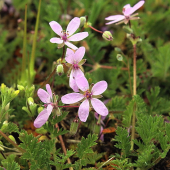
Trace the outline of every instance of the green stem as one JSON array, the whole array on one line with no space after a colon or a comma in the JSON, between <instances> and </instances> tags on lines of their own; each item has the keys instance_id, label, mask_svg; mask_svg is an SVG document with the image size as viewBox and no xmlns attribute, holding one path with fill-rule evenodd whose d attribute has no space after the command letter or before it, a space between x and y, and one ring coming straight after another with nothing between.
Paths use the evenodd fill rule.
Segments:
<instances>
[{"instance_id":1,"label":"green stem","mask_svg":"<svg viewBox=\"0 0 170 170\"><path fill-rule=\"evenodd\" d=\"M136 95L136 44L134 44L133 47L134 52L133 55L133 96ZM131 142L131 150L135 149L134 148L134 141L133 141L135 138L135 127L136 113L135 115L136 109L136 103L134 103L133 113L132 118L132 127Z\"/></svg>"},{"instance_id":2,"label":"green stem","mask_svg":"<svg viewBox=\"0 0 170 170\"><path fill-rule=\"evenodd\" d=\"M40 14L41 4L41 0L39 0L38 12L36 20L36 23L34 35L33 43L31 55L30 65L29 68L30 66L31 77L31 81L33 81L35 73L34 74L34 69L35 57L35 53L37 38L38 29L39 21Z\"/></svg>"},{"instance_id":3,"label":"green stem","mask_svg":"<svg viewBox=\"0 0 170 170\"><path fill-rule=\"evenodd\" d=\"M26 48L27 40L26 42L27 38L27 5L25 5L25 14L24 29L24 34L23 47L22 62L22 72L21 79L24 80L25 79L26 67Z\"/></svg>"}]
</instances>

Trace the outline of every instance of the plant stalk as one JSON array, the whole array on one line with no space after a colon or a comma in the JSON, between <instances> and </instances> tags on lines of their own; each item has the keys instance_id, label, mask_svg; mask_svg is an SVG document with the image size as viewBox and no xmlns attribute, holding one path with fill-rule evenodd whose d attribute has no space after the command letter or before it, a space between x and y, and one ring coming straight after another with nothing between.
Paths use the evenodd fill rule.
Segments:
<instances>
[{"instance_id":1,"label":"plant stalk","mask_svg":"<svg viewBox=\"0 0 170 170\"><path fill-rule=\"evenodd\" d=\"M134 50L133 57L133 96L137 95L136 94L136 44L133 44L133 52ZM135 149L134 148L134 141L133 141L135 138L135 128L136 114L135 115L136 109L136 103L134 103L133 113L132 118L132 127L131 142L131 150Z\"/></svg>"}]
</instances>

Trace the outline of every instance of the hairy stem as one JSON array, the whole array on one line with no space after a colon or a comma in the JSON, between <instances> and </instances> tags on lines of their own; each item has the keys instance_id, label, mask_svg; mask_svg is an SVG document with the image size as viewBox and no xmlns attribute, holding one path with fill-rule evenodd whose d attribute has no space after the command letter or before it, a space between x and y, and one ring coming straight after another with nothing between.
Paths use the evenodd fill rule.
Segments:
<instances>
[{"instance_id":1,"label":"hairy stem","mask_svg":"<svg viewBox=\"0 0 170 170\"><path fill-rule=\"evenodd\" d=\"M133 47L134 52L133 55L133 96L136 95L136 44L134 44ZM132 119L132 127L131 142L131 150L135 149L134 148L134 141L133 141L135 138L135 127L136 113L135 115L136 109L136 102L134 105Z\"/></svg>"}]
</instances>

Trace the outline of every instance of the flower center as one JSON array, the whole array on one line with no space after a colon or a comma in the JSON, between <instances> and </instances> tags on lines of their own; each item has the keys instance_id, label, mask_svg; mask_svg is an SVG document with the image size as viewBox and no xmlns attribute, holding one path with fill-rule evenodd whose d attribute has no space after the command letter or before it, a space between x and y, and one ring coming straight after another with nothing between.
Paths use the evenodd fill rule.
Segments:
<instances>
[{"instance_id":1,"label":"flower center","mask_svg":"<svg viewBox=\"0 0 170 170\"><path fill-rule=\"evenodd\" d=\"M62 40L66 42L67 41L67 37L69 36L68 30L67 33L64 31L62 31L63 35L61 37Z\"/></svg>"},{"instance_id":2,"label":"flower center","mask_svg":"<svg viewBox=\"0 0 170 170\"><path fill-rule=\"evenodd\" d=\"M87 99L91 99L92 97L92 93L88 90L86 91L85 91L84 95Z\"/></svg>"},{"instance_id":3,"label":"flower center","mask_svg":"<svg viewBox=\"0 0 170 170\"><path fill-rule=\"evenodd\" d=\"M79 66L76 62L75 64L74 62L73 67L75 70L79 69Z\"/></svg>"}]
</instances>

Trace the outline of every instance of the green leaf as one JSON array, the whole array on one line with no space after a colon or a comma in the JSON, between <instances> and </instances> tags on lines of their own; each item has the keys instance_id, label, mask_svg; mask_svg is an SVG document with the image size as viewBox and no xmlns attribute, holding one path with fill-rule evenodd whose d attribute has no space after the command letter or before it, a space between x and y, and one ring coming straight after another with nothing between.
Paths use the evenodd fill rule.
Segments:
<instances>
[{"instance_id":1,"label":"green leaf","mask_svg":"<svg viewBox=\"0 0 170 170\"><path fill-rule=\"evenodd\" d=\"M118 127L116 131L115 141L119 142L114 146L122 150L122 154L124 158L128 156L130 152L130 146L131 148L130 143L130 137L128 133L127 129L121 128L123 127Z\"/></svg>"},{"instance_id":2,"label":"green leaf","mask_svg":"<svg viewBox=\"0 0 170 170\"><path fill-rule=\"evenodd\" d=\"M83 137L82 137L81 141L78 145L77 151L77 155L81 160L85 154L89 153L93 153L93 150L90 148L95 145L96 145L96 144L95 140L96 141L98 137L96 134L90 135L90 133L86 139Z\"/></svg>"}]
</instances>

